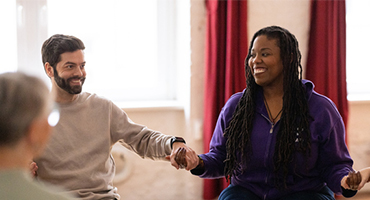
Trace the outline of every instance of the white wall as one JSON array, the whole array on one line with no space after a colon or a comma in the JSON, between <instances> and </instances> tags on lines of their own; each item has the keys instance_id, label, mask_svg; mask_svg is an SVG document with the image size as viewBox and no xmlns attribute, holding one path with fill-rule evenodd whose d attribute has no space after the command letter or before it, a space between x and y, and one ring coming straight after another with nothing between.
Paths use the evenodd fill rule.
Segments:
<instances>
[{"instance_id":1,"label":"white wall","mask_svg":"<svg viewBox=\"0 0 370 200\"><path fill-rule=\"evenodd\" d=\"M295 35L299 43L299 47L302 55L302 65L304 69L306 65L308 45L309 33L309 24L310 0L248 0L248 37L250 41L254 33L260 29L267 26L276 25L280 26L288 30Z\"/></svg>"},{"instance_id":2,"label":"white wall","mask_svg":"<svg viewBox=\"0 0 370 200\"><path fill-rule=\"evenodd\" d=\"M349 118L347 126L347 138L348 146L351 156L354 161L354 169L359 170L366 167L370 167L370 112L369 114L370 108L370 101L360 101L358 102L354 101L349 103ZM370 182L358 193L368 193L369 198L370 200Z\"/></svg>"}]
</instances>

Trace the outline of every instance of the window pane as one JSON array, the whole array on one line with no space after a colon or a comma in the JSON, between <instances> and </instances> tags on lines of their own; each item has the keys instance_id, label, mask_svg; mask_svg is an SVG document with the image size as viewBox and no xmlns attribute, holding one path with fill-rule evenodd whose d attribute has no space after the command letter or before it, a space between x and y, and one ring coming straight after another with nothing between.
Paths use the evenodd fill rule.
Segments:
<instances>
[{"instance_id":1,"label":"window pane","mask_svg":"<svg viewBox=\"0 0 370 200\"><path fill-rule=\"evenodd\" d=\"M172 79L168 79L171 66L165 65L165 63L158 63L159 54L163 54L162 47L166 45L159 46L158 42L159 34L163 29L157 27L166 26L166 18L172 18L169 16L159 19L157 11L158 5L157 1L151 0L142 0L138 1L126 0L107 0L103 1L83 0L48 0L48 36L59 33L64 34L73 35L79 38L84 42L86 47L85 52L87 78L84 87L85 91L96 93L115 101L149 100L167 100L174 99L174 93L169 86Z\"/></svg>"},{"instance_id":2,"label":"window pane","mask_svg":"<svg viewBox=\"0 0 370 200\"><path fill-rule=\"evenodd\" d=\"M370 72L370 67L368 62L364 62L368 56L368 48L370 45L370 40L366 38L366 34L370 32L370 27L364 23L370 20L370 13L367 8L370 8L370 1L364 0L347 0L346 3L347 11L346 15L347 27L347 65L347 78L348 100L370 100L370 80L369 76ZM365 38L361 36L365 34Z\"/></svg>"},{"instance_id":3,"label":"window pane","mask_svg":"<svg viewBox=\"0 0 370 200\"><path fill-rule=\"evenodd\" d=\"M17 51L16 47L17 47L16 16L16 1L6 0L8 1L0 1L0 23L2 31L0 31L0 43L2 46L0 49L0 58L1 62L0 67L0 73L14 71L17 69Z\"/></svg>"}]
</instances>

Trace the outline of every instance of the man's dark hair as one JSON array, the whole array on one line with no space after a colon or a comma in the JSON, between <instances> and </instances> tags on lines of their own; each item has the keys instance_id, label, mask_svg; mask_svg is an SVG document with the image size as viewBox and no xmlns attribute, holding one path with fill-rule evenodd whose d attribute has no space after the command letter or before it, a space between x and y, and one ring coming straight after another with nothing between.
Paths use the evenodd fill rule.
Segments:
<instances>
[{"instance_id":1,"label":"man's dark hair","mask_svg":"<svg viewBox=\"0 0 370 200\"><path fill-rule=\"evenodd\" d=\"M298 151L309 157L311 149L309 122L311 118L309 114L308 103L306 98L305 90L301 81L302 77L301 54L298 47L298 42L294 35L287 30L277 26L271 26L262 29L255 33L250 44L248 54L245 61L246 89L237 106L229 125L226 129L224 135L227 139L226 146L227 156L225 162L225 178L230 179L238 168L244 164L248 167L248 163L252 154L251 133L253 128L256 95L261 86L257 85L247 61L251 58L251 50L254 42L257 37L263 35L270 39L276 39L277 44L280 49L280 54L283 65L283 75L284 73L283 88L284 92L282 113L280 121L280 126L277 135L274 157L275 184L286 187L286 180L289 170L289 165L293 163L294 154ZM296 146L297 132L299 132L299 141Z\"/></svg>"},{"instance_id":2,"label":"man's dark hair","mask_svg":"<svg viewBox=\"0 0 370 200\"><path fill-rule=\"evenodd\" d=\"M48 39L43 43L41 51L42 55L42 61L45 66L46 61L47 62L55 69L55 68L57 64L61 59L60 55L66 52L73 52L77 50L82 50L86 49L82 41L76 37L68 35L59 34L55 34Z\"/></svg>"}]
</instances>

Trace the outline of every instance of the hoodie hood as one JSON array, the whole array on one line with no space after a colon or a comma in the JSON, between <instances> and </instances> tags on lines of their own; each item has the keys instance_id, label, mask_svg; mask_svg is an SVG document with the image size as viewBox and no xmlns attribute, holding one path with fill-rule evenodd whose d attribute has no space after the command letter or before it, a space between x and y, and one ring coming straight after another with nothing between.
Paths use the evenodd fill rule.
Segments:
<instances>
[{"instance_id":1,"label":"hoodie hood","mask_svg":"<svg viewBox=\"0 0 370 200\"><path fill-rule=\"evenodd\" d=\"M302 83L305 89L306 93L307 100L311 100L310 99L313 93L315 85L314 84L314 83L308 80L304 80L306 79L302 80Z\"/></svg>"}]
</instances>

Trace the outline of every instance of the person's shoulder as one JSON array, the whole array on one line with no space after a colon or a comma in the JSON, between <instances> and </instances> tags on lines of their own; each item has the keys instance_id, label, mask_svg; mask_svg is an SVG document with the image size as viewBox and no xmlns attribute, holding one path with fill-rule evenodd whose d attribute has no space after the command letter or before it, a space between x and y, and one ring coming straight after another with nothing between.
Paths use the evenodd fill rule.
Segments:
<instances>
[{"instance_id":1,"label":"person's shoulder","mask_svg":"<svg viewBox=\"0 0 370 200\"><path fill-rule=\"evenodd\" d=\"M83 92L80 94L79 101L84 102L88 101L92 101L96 102L96 101L101 103L105 102L108 103L112 103L112 101L103 96L97 94L95 93Z\"/></svg>"},{"instance_id":2,"label":"person's shoulder","mask_svg":"<svg viewBox=\"0 0 370 200\"><path fill-rule=\"evenodd\" d=\"M233 105L238 103L241 98L243 95L245 91L244 89L242 92L238 92L233 94L229 99L227 102L227 104L233 104Z\"/></svg>"},{"instance_id":3,"label":"person's shoulder","mask_svg":"<svg viewBox=\"0 0 370 200\"><path fill-rule=\"evenodd\" d=\"M36 195L40 195L38 199L44 199L63 200L70 200L75 199L75 198L71 196L66 192L60 188L56 186L51 185L47 185L47 184L39 180L37 181L32 181L30 182L30 186L36 197Z\"/></svg>"},{"instance_id":4,"label":"person's shoulder","mask_svg":"<svg viewBox=\"0 0 370 200\"><path fill-rule=\"evenodd\" d=\"M46 200L52 199L55 200L70 200L74 199L74 198L65 194L60 190L53 187L41 185L38 185L32 188L34 189L33 191L28 193L27 195L31 195L31 193L33 194L35 199ZM36 182L35 184L37 184Z\"/></svg>"},{"instance_id":5,"label":"person's shoulder","mask_svg":"<svg viewBox=\"0 0 370 200\"><path fill-rule=\"evenodd\" d=\"M307 98L308 96L308 101L312 101L324 103L332 105L334 105L331 99L324 95L319 93L314 89L315 87L314 83L308 80L303 80L302 82L304 85L306 92Z\"/></svg>"},{"instance_id":6,"label":"person's shoulder","mask_svg":"<svg viewBox=\"0 0 370 200\"><path fill-rule=\"evenodd\" d=\"M242 92L238 92L233 94L228 100L224 106L223 109L224 112L232 112L232 114L235 110L235 109L244 93L244 89Z\"/></svg>"},{"instance_id":7,"label":"person's shoulder","mask_svg":"<svg viewBox=\"0 0 370 200\"><path fill-rule=\"evenodd\" d=\"M47 186L40 181L32 181L30 177L25 172L17 170L10 170L5 173L0 173L0 177L2 178L0 182L0 186L5 190L0 190L0 199L32 199L47 200L51 199L60 200L64 200L73 199L72 197L65 194L59 193L63 190L51 186ZM6 183L6 185L2 185L2 183Z\"/></svg>"},{"instance_id":8,"label":"person's shoulder","mask_svg":"<svg viewBox=\"0 0 370 200\"><path fill-rule=\"evenodd\" d=\"M306 89L306 94L308 98L308 102L311 109L312 110L316 112L329 112L334 113L332 112L339 114L339 113L335 104L330 98L322 94L321 94L314 90L314 85L311 81L305 80L303 82Z\"/></svg>"}]
</instances>

